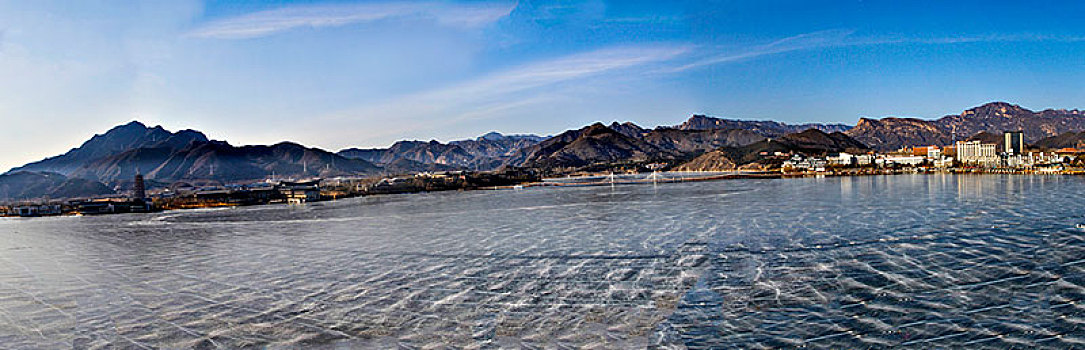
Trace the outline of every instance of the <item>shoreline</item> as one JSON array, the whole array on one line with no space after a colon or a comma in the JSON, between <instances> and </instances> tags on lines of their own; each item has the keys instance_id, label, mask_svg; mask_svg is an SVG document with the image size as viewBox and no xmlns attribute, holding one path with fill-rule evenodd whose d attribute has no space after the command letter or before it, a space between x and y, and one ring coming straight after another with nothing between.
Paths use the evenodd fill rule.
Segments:
<instances>
[{"instance_id":1,"label":"shoreline","mask_svg":"<svg viewBox=\"0 0 1085 350\"><path fill-rule=\"evenodd\" d=\"M933 175L937 174L966 175L1007 175L1030 176L1068 176L1085 175L1085 169L1073 169L1054 172L1042 171L993 171L980 169L954 168L936 171L913 169L883 169L874 171L785 172L776 171L742 172L702 172L692 171L625 174L621 176L637 175L648 175L643 178L608 179L609 174L593 174L555 178L545 178L540 181L529 182L513 185L491 186L377 193L354 195L339 195L307 203L316 203L344 199L388 195L406 195L418 193L464 191L520 190L530 188L592 187L614 185L641 185L667 183L695 182L748 179L771 179L878 176L901 175ZM302 205L306 203L271 202L250 204L208 203L200 205L168 206L156 211L133 214L141 214L203 209L280 205ZM76 212L31 216L3 214L0 218L23 218L73 216L92 216L115 215L123 213L91 214ZM672 175L673 176L652 178L652 174ZM580 179L596 179L596 181L576 181ZM706 174L706 176L695 176L698 174Z\"/></svg>"}]
</instances>

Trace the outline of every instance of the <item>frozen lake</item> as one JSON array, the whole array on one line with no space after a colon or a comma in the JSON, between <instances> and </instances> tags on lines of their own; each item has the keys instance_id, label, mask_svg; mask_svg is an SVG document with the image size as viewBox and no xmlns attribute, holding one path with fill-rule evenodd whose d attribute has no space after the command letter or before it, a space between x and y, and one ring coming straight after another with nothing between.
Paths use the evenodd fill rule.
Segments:
<instances>
[{"instance_id":1,"label":"frozen lake","mask_svg":"<svg viewBox=\"0 0 1085 350\"><path fill-rule=\"evenodd\" d=\"M899 175L893 176L709 181L661 184L438 193L368 197L296 206L270 206L93 217L0 219L0 342L3 348L292 348L303 346L338 348L777 348L807 347L818 348L1068 348L1085 346L1085 231L1073 227L1085 219L1085 177Z\"/></svg>"}]
</instances>

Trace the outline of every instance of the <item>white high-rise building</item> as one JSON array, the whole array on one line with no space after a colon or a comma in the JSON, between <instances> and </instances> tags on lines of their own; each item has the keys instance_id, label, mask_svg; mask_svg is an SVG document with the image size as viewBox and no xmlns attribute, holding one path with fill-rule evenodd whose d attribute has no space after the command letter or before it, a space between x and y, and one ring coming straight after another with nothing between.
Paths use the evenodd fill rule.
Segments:
<instances>
[{"instance_id":1,"label":"white high-rise building","mask_svg":"<svg viewBox=\"0 0 1085 350\"><path fill-rule=\"evenodd\" d=\"M996 152L996 144L984 144L977 141L956 141L956 147L957 157L962 163L986 166L993 166L999 164L999 158Z\"/></svg>"}]
</instances>

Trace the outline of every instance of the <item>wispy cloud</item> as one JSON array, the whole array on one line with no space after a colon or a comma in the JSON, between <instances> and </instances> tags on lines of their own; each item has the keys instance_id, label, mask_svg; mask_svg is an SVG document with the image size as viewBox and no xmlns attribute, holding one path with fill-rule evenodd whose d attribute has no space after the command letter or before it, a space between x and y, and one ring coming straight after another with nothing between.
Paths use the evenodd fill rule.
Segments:
<instances>
[{"instance_id":1,"label":"wispy cloud","mask_svg":"<svg viewBox=\"0 0 1085 350\"><path fill-rule=\"evenodd\" d=\"M458 4L424 1L388 2L357 4L293 6L269 10L213 21L192 31L188 34L195 37L222 39L240 39L260 37L303 27L316 28L341 26L397 18L429 18L445 26L471 28L492 23L509 14L517 4L512 2L487 2Z\"/></svg>"},{"instance_id":2,"label":"wispy cloud","mask_svg":"<svg viewBox=\"0 0 1085 350\"><path fill-rule=\"evenodd\" d=\"M471 120L493 118L511 110L561 99L563 84L575 84L579 86L592 79L611 74L624 74L639 68L668 61L687 53L690 47L682 45L649 45L641 46L607 48L533 63L492 74L476 79L442 88L392 99L380 104L336 114L330 117L331 121L365 121L389 124L376 128L368 128L373 132L367 136L400 135L406 132L430 129ZM387 116L396 116L393 121Z\"/></svg>"},{"instance_id":3,"label":"wispy cloud","mask_svg":"<svg viewBox=\"0 0 1085 350\"><path fill-rule=\"evenodd\" d=\"M758 57L795 51L837 47L900 44L919 44L942 45L987 42L1078 42L1085 41L1085 37L1052 36L1028 34L1005 35L1007 34L946 37L894 37L890 36L876 37L857 37L854 30L834 29L801 34L777 40L770 43L723 53L719 53L684 64L664 70L666 72L674 73L705 66L753 59Z\"/></svg>"},{"instance_id":4,"label":"wispy cloud","mask_svg":"<svg viewBox=\"0 0 1085 350\"><path fill-rule=\"evenodd\" d=\"M810 49L843 45L845 41L854 31L836 29L807 33L780 39L770 43L708 57L670 69L669 72L678 72L704 66L750 59L762 56L787 52Z\"/></svg>"}]
</instances>

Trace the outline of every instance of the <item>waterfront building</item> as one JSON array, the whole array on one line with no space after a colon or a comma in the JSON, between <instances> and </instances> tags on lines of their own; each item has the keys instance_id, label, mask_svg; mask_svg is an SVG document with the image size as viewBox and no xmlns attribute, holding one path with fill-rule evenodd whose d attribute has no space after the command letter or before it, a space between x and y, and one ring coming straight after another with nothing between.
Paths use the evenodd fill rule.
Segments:
<instances>
[{"instance_id":1,"label":"waterfront building","mask_svg":"<svg viewBox=\"0 0 1085 350\"><path fill-rule=\"evenodd\" d=\"M985 144L978 141L956 141L956 149L957 157L962 163L986 166L995 166L999 164L1000 160L996 152L996 144Z\"/></svg>"},{"instance_id":2,"label":"waterfront building","mask_svg":"<svg viewBox=\"0 0 1085 350\"><path fill-rule=\"evenodd\" d=\"M77 213L88 215L112 214L125 213L145 213L157 211L152 202L140 198L134 199L126 199L106 198L102 199L84 201L72 202L71 205Z\"/></svg>"},{"instance_id":3,"label":"waterfront building","mask_svg":"<svg viewBox=\"0 0 1085 350\"><path fill-rule=\"evenodd\" d=\"M854 158L855 160L855 164L860 166L873 164L874 162L874 156L869 154L864 154L860 155L856 155Z\"/></svg>"},{"instance_id":4,"label":"waterfront building","mask_svg":"<svg viewBox=\"0 0 1085 350\"><path fill-rule=\"evenodd\" d=\"M1012 168L1031 168L1034 164L1034 160L1031 154L1027 155L1022 154L1010 155L1008 154L1005 158L1005 166Z\"/></svg>"},{"instance_id":5,"label":"waterfront building","mask_svg":"<svg viewBox=\"0 0 1085 350\"><path fill-rule=\"evenodd\" d=\"M825 159L815 158L811 157L807 158L800 155L794 155L792 158L784 162L782 166L783 170L800 171L817 171L819 172L824 171L829 162Z\"/></svg>"},{"instance_id":6,"label":"waterfront building","mask_svg":"<svg viewBox=\"0 0 1085 350\"><path fill-rule=\"evenodd\" d=\"M24 205L11 208L11 214L24 217L32 217L48 215L58 215L62 213L62 209L60 205L56 204L48 204L44 205Z\"/></svg>"},{"instance_id":7,"label":"waterfront building","mask_svg":"<svg viewBox=\"0 0 1085 350\"><path fill-rule=\"evenodd\" d=\"M840 152L837 156L833 157L828 157L827 160L829 164L834 165L850 166L855 164L855 156L845 152Z\"/></svg>"},{"instance_id":8,"label":"waterfront building","mask_svg":"<svg viewBox=\"0 0 1085 350\"><path fill-rule=\"evenodd\" d=\"M279 187L279 191L286 199L287 203L296 204L318 201L320 200L320 188L319 184L320 180L312 180L314 181L300 182L282 182Z\"/></svg>"},{"instance_id":9,"label":"waterfront building","mask_svg":"<svg viewBox=\"0 0 1085 350\"><path fill-rule=\"evenodd\" d=\"M915 166L920 165L924 162L926 158L922 156L912 155L891 155L883 157L882 161L885 166L894 165L898 165Z\"/></svg>"},{"instance_id":10,"label":"waterfront building","mask_svg":"<svg viewBox=\"0 0 1085 350\"><path fill-rule=\"evenodd\" d=\"M940 147L933 145L928 147L927 148L926 155L928 158L935 159L935 160L940 159L942 155L942 151Z\"/></svg>"},{"instance_id":11,"label":"waterfront building","mask_svg":"<svg viewBox=\"0 0 1085 350\"><path fill-rule=\"evenodd\" d=\"M1019 155L1024 154L1024 145L1023 132L1019 131L1009 131L1004 133L1004 149L1007 154L1012 155Z\"/></svg>"}]
</instances>

